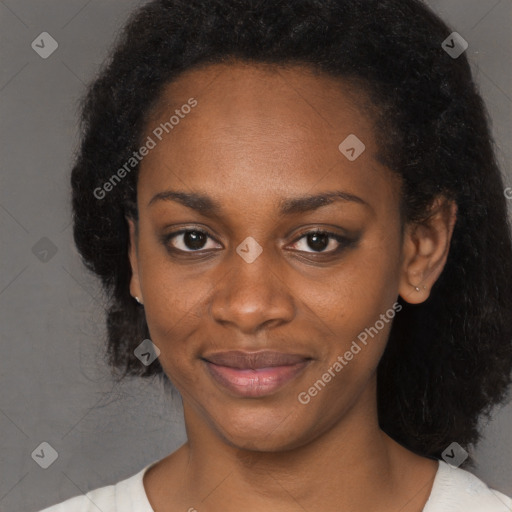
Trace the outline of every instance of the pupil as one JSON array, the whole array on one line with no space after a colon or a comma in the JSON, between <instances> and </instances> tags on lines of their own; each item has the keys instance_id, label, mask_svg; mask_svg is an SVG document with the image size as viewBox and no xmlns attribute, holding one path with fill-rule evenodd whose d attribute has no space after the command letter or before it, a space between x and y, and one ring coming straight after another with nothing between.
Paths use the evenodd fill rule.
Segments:
<instances>
[{"instance_id":1,"label":"pupil","mask_svg":"<svg viewBox=\"0 0 512 512\"><path fill-rule=\"evenodd\" d=\"M185 243L189 249L200 249L204 244L204 240L205 236L203 233L195 231L190 231L185 234Z\"/></svg>"},{"instance_id":2,"label":"pupil","mask_svg":"<svg viewBox=\"0 0 512 512\"><path fill-rule=\"evenodd\" d=\"M320 251L326 248L328 245L329 240L328 239L328 235L324 234L315 233L313 234L308 235L308 242L311 248L315 250L319 250ZM323 240L322 241L321 243L317 243L319 238Z\"/></svg>"}]
</instances>

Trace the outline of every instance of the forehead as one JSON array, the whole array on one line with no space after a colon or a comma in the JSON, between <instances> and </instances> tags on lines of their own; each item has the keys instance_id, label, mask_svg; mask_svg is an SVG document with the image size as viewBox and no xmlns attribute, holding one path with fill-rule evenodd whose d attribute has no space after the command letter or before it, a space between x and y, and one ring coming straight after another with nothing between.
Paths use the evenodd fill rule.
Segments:
<instances>
[{"instance_id":1,"label":"forehead","mask_svg":"<svg viewBox=\"0 0 512 512\"><path fill-rule=\"evenodd\" d=\"M139 180L143 182L142 193L146 195L177 184L182 188L189 188L225 192L232 186L234 192L281 188L289 192L303 193L305 187L309 189L324 176L326 185L335 185L339 174L344 174L347 182L375 179L378 170L377 147L373 130L373 109L363 92L347 82L318 72L305 66L282 66L263 64L236 63L232 64L213 64L187 71L165 86L155 107L148 117L144 137L151 136L178 111L180 119L169 133L163 132L162 138L141 163ZM349 161L340 151L340 143L355 136L364 144L364 152L354 161ZM198 103L194 108L180 110L192 98Z\"/></svg>"},{"instance_id":2,"label":"forehead","mask_svg":"<svg viewBox=\"0 0 512 512\"><path fill-rule=\"evenodd\" d=\"M366 139L371 144L372 114L375 110L360 86L340 78L335 78L305 65L283 65L234 61L231 65L226 63L205 65L185 72L163 88L156 105L148 118L154 124L165 118L193 96L200 104L200 125L193 128L207 127L208 121L214 121L218 130L222 129L236 133L236 126L265 125L266 130L259 130L259 135L271 134L274 129L289 129L290 133L310 139L316 133L323 138L328 132L339 137L341 127L366 135ZM192 119L187 125L195 124Z\"/></svg>"}]
</instances>

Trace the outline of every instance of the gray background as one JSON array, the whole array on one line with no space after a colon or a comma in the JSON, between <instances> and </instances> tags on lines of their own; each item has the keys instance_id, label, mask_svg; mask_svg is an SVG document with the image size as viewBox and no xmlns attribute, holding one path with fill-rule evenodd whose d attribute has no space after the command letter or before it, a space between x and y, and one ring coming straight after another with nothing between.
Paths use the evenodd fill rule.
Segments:
<instances>
[{"instance_id":1,"label":"gray background","mask_svg":"<svg viewBox=\"0 0 512 512\"><path fill-rule=\"evenodd\" d=\"M179 398L170 398L156 381L130 380L115 386L105 365L101 338L103 334L103 301L97 281L84 270L72 242L68 181L71 161L77 142L77 102L131 9L144 2L132 0L0 0L0 124L1 136L0 213L1 255L0 291L1 377L0 412L0 510L6 512L34 511L80 493L124 479L176 449L185 439ZM499 160L506 174L504 186L512 186L510 143L512 138L511 37L512 0L431 0L429 4L469 42L468 54L492 119ZM484 438L474 454L479 466L474 472L493 487L512 496L512 403L496 411L493 420L484 427ZM33 40L45 30L60 44L54 54L44 60L30 47ZM45 440L58 451L58 459L47 469L39 468L30 455ZM34 246L49 250L46 263Z\"/></svg>"}]
</instances>

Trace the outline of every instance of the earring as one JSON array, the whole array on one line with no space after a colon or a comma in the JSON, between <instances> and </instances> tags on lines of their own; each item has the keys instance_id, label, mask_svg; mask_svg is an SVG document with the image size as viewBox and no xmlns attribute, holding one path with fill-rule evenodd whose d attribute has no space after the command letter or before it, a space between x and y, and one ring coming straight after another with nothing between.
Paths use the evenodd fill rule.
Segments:
<instances>
[{"instance_id":1,"label":"earring","mask_svg":"<svg viewBox=\"0 0 512 512\"><path fill-rule=\"evenodd\" d=\"M136 296L134 297L137 302L141 305L143 304L139 298L139 297Z\"/></svg>"},{"instance_id":2,"label":"earring","mask_svg":"<svg viewBox=\"0 0 512 512\"><path fill-rule=\"evenodd\" d=\"M415 291L419 292L420 290L420 288L416 286L415 289Z\"/></svg>"}]
</instances>

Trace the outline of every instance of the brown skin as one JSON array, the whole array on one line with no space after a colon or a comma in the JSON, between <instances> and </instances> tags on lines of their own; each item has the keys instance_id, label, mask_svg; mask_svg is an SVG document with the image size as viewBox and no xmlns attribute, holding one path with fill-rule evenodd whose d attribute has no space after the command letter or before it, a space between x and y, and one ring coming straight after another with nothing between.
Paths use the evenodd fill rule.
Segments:
<instances>
[{"instance_id":1,"label":"brown skin","mask_svg":"<svg viewBox=\"0 0 512 512\"><path fill-rule=\"evenodd\" d=\"M431 218L424 225L400 224L400 178L379 163L372 119L347 84L299 66L285 68L231 63L189 71L167 86L147 124L146 137L192 96L199 104L142 160L138 182L138 229L130 219L132 280L129 291L143 301L151 338L160 350L160 363L182 396L188 442L147 471L143 483L155 512L186 511L193 507L199 512L336 510L421 512L430 492L438 463L416 455L396 443L378 428L375 372L389 334L390 322L305 406L296 397L312 386L365 328L372 326L400 297L411 303L424 302L445 264L456 215L456 205L441 198L433 205ZM211 379L200 357L215 351L235 349L249 351L268 349L311 356L312 362L296 377L272 395L254 399L231 396ZM337 190L353 193L368 204L339 200L311 211L279 216L279 200ZM155 194L169 189L206 194L220 203L222 210L217 216L208 216L172 200L148 204ZM357 239L336 255L339 243L331 237L323 250L304 235L317 227ZM194 239L180 234L167 244L186 253L171 255L159 237L184 228L206 230L210 237L194 247ZM337 145L352 133L365 143L367 149L352 163L340 153ZM249 265L235 249L250 235L264 251Z\"/></svg>"}]
</instances>

